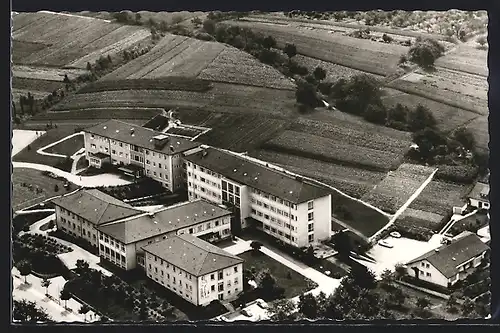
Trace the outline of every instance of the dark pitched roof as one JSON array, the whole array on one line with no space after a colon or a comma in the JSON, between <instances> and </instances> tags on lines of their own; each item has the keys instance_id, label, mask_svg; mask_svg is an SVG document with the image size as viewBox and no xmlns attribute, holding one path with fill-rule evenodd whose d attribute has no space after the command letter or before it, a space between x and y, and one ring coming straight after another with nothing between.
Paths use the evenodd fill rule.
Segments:
<instances>
[{"instance_id":1,"label":"dark pitched roof","mask_svg":"<svg viewBox=\"0 0 500 333\"><path fill-rule=\"evenodd\" d=\"M168 237L164 240L143 247L144 251L151 253L193 275L200 276L244 262L244 260L225 251L216 246L211 244L191 235L184 234L179 236L175 235Z\"/></svg>"},{"instance_id":2,"label":"dark pitched roof","mask_svg":"<svg viewBox=\"0 0 500 333\"><path fill-rule=\"evenodd\" d=\"M489 194L490 186L487 184L481 182L477 182L469 194L468 197L473 199L485 201L485 200L489 200Z\"/></svg>"},{"instance_id":3,"label":"dark pitched roof","mask_svg":"<svg viewBox=\"0 0 500 333\"><path fill-rule=\"evenodd\" d=\"M162 147L155 146L153 137L166 134L150 129L113 119L110 120L95 126L85 129L86 132L110 138L119 141L142 147L153 151L157 151L169 155L187 151L200 145L198 143L177 137L171 137L166 144Z\"/></svg>"},{"instance_id":4,"label":"dark pitched roof","mask_svg":"<svg viewBox=\"0 0 500 333\"><path fill-rule=\"evenodd\" d=\"M161 209L154 212L144 213L137 216L119 221L111 224L103 225L98 230L126 244L132 243L200 223L225 216L230 215L231 212L218 206L200 199L195 201L187 202L177 205Z\"/></svg>"},{"instance_id":5,"label":"dark pitched roof","mask_svg":"<svg viewBox=\"0 0 500 333\"><path fill-rule=\"evenodd\" d=\"M205 149L185 157L186 160L220 174L239 183L252 187L296 204L301 203L328 195L331 191L302 179L271 169L233 154L213 148L205 148Z\"/></svg>"},{"instance_id":6,"label":"dark pitched roof","mask_svg":"<svg viewBox=\"0 0 500 333\"><path fill-rule=\"evenodd\" d=\"M438 248L438 251L434 250L414 259L406 264L410 264L424 260L426 260L442 273L447 278L451 277L458 273L458 266L479 255L490 248L487 245L483 243L479 237L472 233L466 233L461 237L452 241L449 245L444 245Z\"/></svg>"},{"instance_id":7,"label":"dark pitched roof","mask_svg":"<svg viewBox=\"0 0 500 333\"><path fill-rule=\"evenodd\" d=\"M94 225L98 225L140 214L143 212L119 200L96 189L84 189L71 194L53 199L52 202L57 205L87 220Z\"/></svg>"}]
</instances>

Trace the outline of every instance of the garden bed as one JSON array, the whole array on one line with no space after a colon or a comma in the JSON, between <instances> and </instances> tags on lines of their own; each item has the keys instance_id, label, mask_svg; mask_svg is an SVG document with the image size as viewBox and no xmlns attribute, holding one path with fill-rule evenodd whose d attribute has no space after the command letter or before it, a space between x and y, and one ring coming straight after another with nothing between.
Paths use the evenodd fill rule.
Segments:
<instances>
[{"instance_id":1,"label":"garden bed","mask_svg":"<svg viewBox=\"0 0 500 333\"><path fill-rule=\"evenodd\" d=\"M15 216L12 221L13 229L13 234L17 234L21 231L26 230L33 224L53 214L53 212L39 212L35 213L25 214Z\"/></svg>"},{"instance_id":2,"label":"garden bed","mask_svg":"<svg viewBox=\"0 0 500 333\"><path fill-rule=\"evenodd\" d=\"M48 234L53 237L69 242L76 245L89 252L95 255L99 255L99 251L97 247L92 246L91 243L82 238L77 238L70 235L58 229L54 231L50 231Z\"/></svg>"}]
</instances>

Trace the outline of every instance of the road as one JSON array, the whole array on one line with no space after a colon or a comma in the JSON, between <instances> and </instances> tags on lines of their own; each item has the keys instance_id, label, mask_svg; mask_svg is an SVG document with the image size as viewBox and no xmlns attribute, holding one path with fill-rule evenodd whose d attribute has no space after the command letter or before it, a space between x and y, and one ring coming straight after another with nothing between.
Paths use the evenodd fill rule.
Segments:
<instances>
[{"instance_id":1,"label":"road","mask_svg":"<svg viewBox=\"0 0 500 333\"><path fill-rule=\"evenodd\" d=\"M110 186L127 185L133 182L125 179L124 179L117 175L113 174L101 174L93 176L78 176L47 165L41 164L22 162L12 162L13 168L25 168L34 169L42 171L47 171L52 173L57 176L62 177L78 186L91 188L103 186Z\"/></svg>"}]
</instances>

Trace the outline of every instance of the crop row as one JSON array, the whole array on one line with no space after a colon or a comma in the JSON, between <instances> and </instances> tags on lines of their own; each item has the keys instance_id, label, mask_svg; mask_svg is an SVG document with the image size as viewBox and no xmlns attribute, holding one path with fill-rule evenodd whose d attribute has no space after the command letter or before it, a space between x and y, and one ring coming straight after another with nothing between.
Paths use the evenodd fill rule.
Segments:
<instances>
[{"instance_id":1,"label":"crop row","mask_svg":"<svg viewBox=\"0 0 500 333\"><path fill-rule=\"evenodd\" d=\"M226 48L200 73L199 78L216 81L240 84L246 84L272 88L281 89L294 89L295 85L290 80L270 66L261 63L252 56L244 52L234 48Z\"/></svg>"},{"instance_id":2,"label":"crop row","mask_svg":"<svg viewBox=\"0 0 500 333\"><path fill-rule=\"evenodd\" d=\"M470 186L461 185L449 183L437 180L432 180L412 203L409 208L421 210L445 216L447 214L456 206L461 207L465 202L464 198L470 188Z\"/></svg>"},{"instance_id":3,"label":"crop row","mask_svg":"<svg viewBox=\"0 0 500 333\"><path fill-rule=\"evenodd\" d=\"M73 69L64 69L45 67L35 67L19 65L12 65L12 75L15 77L21 78L42 80L55 81L63 81L65 74L71 80L87 72L85 70Z\"/></svg>"},{"instance_id":4,"label":"crop row","mask_svg":"<svg viewBox=\"0 0 500 333\"><path fill-rule=\"evenodd\" d=\"M409 148L411 144L411 139L407 133L403 133L399 131L391 129L380 131L376 128L346 121L331 122L327 122L309 119L300 118L290 127L295 131L317 135L326 138L334 140L337 142L347 143L368 148L400 154L404 154Z\"/></svg>"},{"instance_id":5,"label":"crop row","mask_svg":"<svg viewBox=\"0 0 500 333\"><path fill-rule=\"evenodd\" d=\"M428 167L406 164L402 164L396 171L390 172L388 174L373 190L363 196L362 200L390 213L395 213L418 189L432 173L433 169Z\"/></svg>"},{"instance_id":6,"label":"crop row","mask_svg":"<svg viewBox=\"0 0 500 333\"><path fill-rule=\"evenodd\" d=\"M210 82L193 78L179 77L167 77L169 78L157 79L132 79L108 81L110 80L92 82L78 91L78 94L94 93L99 92L126 90L175 90L182 91L205 92L210 90L211 86Z\"/></svg>"},{"instance_id":7,"label":"crop row","mask_svg":"<svg viewBox=\"0 0 500 333\"><path fill-rule=\"evenodd\" d=\"M283 134L276 138L266 142L265 147L266 148L280 152L284 152L310 158L317 159L327 162L337 163L342 165L357 166L376 171L383 171L395 168L399 165L402 155L394 153L361 147L352 144L340 143L335 140L325 138L309 134L292 131L285 131Z\"/></svg>"},{"instance_id":8,"label":"crop row","mask_svg":"<svg viewBox=\"0 0 500 333\"><path fill-rule=\"evenodd\" d=\"M487 57L488 51L484 50L480 50L467 44L463 44L458 46L456 50L440 58L436 62L437 66L443 67L469 73L481 75L487 78L488 74Z\"/></svg>"},{"instance_id":9,"label":"crop row","mask_svg":"<svg viewBox=\"0 0 500 333\"><path fill-rule=\"evenodd\" d=\"M383 172L372 171L358 168L339 165L289 154L261 149L250 154L255 157L283 167L293 172L316 179L336 188L354 197L359 198L368 191L372 189L385 175Z\"/></svg>"}]
</instances>

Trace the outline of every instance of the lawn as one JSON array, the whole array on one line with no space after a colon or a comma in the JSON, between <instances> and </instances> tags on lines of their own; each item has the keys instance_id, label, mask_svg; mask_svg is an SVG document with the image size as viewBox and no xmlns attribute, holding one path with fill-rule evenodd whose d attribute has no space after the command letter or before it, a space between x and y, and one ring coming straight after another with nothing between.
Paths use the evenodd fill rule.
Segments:
<instances>
[{"instance_id":1,"label":"lawn","mask_svg":"<svg viewBox=\"0 0 500 333\"><path fill-rule=\"evenodd\" d=\"M84 135L76 135L53 146L46 149L45 152L59 154L68 156L72 156L74 154L79 150L84 147Z\"/></svg>"},{"instance_id":2,"label":"lawn","mask_svg":"<svg viewBox=\"0 0 500 333\"><path fill-rule=\"evenodd\" d=\"M49 156L38 154L37 150L61 139L67 136L75 133L75 129L77 129L81 126L75 125L60 125L56 128L48 129L46 133L21 151L13 157L13 161L20 162L25 162L43 164L63 169L65 171L70 171L71 165L66 165L64 158L60 157Z\"/></svg>"},{"instance_id":3,"label":"lawn","mask_svg":"<svg viewBox=\"0 0 500 333\"><path fill-rule=\"evenodd\" d=\"M247 251L237 256L246 261L244 263L246 270L253 266L258 272L264 269L269 269L271 273L276 280L278 286L285 289L284 298L291 298L302 294L309 289L307 281L305 277L277 261L260 252L256 254L251 251Z\"/></svg>"},{"instance_id":4,"label":"lawn","mask_svg":"<svg viewBox=\"0 0 500 333\"><path fill-rule=\"evenodd\" d=\"M12 204L12 208L15 210L20 210L36 204L49 198L66 193L66 191L63 186L66 181L55 179L45 175L40 171L32 169L20 168L14 168L12 178L13 187ZM58 192L54 191L56 184L58 187ZM37 194L36 188L42 191ZM72 186L71 189L76 189L76 186ZM27 186L32 185L32 190Z\"/></svg>"},{"instance_id":5,"label":"lawn","mask_svg":"<svg viewBox=\"0 0 500 333\"><path fill-rule=\"evenodd\" d=\"M481 228L489 224L489 220L486 213L478 213L475 214L456 222L448 232L454 236L462 232L467 230L475 233Z\"/></svg>"},{"instance_id":6,"label":"lawn","mask_svg":"<svg viewBox=\"0 0 500 333\"><path fill-rule=\"evenodd\" d=\"M12 231L16 234L23 230L24 228L28 227L37 222L53 214L52 212L36 212L36 213L17 215L12 219L12 223L14 230Z\"/></svg>"},{"instance_id":7,"label":"lawn","mask_svg":"<svg viewBox=\"0 0 500 333\"><path fill-rule=\"evenodd\" d=\"M394 225L397 231L404 237L418 240L427 241L447 223L449 215L442 215L426 211L407 208L399 218L395 221Z\"/></svg>"}]
</instances>

